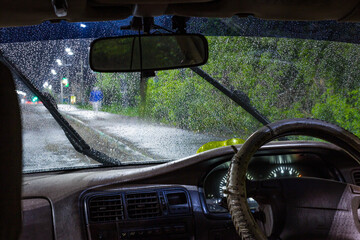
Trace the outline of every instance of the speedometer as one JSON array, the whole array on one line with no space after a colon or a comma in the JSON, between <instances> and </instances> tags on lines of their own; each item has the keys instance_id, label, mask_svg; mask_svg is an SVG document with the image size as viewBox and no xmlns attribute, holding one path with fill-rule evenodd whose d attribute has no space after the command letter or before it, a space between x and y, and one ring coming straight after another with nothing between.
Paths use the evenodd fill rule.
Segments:
<instances>
[{"instance_id":1,"label":"speedometer","mask_svg":"<svg viewBox=\"0 0 360 240\"><path fill-rule=\"evenodd\" d=\"M219 194L222 198L227 197L227 194L225 193L224 192L226 188L227 182L227 175L224 175L221 179L219 185ZM252 212L257 210L259 206L255 199L251 198L248 198L247 201L249 205L249 207ZM246 177L249 180L253 180L253 178L247 172ZM220 199L218 203L221 201Z\"/></svg>"},{"instance_id":2,"label":"speedometer","mask_svg":"<svg viewBox=\"0 0 360 240\"><path fill-rule=\"evenodd\" d=\"M228 174L224 175L221 179L219 183L219 194L221 197L225 197L228 195L225 193L224 192L226 188L227 182L227 175ZM248 180L252 180L254 179L250 174L246 173L246 177Z\"/></svg>"},{"instance_id":3,"label":"speedometer","mask_svg":"<svg viewBox=\"0 0 360 240\"><path fill-rule=\"evenodd\" d=\"M277 167L271 171L268 177L268 179L276 178L291 177L299 177L303 176L294 168L289 166L280 166L278 167Z\"/></svg>"},{"instance_id":4,"label":"speedometer","mask_svg":"<svg viewBox=\"0 0 360 240\"><path fill-rule=\"evenodd\" d=\"M226 188L227 182L227 175L224 175L221 180L219 184L219 194L221 197L225 197L228 195L225 193L224 192Z\"/></svg>"}]
</instances>

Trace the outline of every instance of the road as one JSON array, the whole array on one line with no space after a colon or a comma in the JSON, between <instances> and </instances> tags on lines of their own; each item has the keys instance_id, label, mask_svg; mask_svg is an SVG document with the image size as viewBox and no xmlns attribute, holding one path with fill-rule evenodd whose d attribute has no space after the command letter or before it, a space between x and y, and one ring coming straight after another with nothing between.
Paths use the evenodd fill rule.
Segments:
<instances>
[{"instance_id":1,"label":"road","mask_svg":"<svg viewBox=\"0 0 360 240\"><path fill-rule=\"evenodd\" d=\"M23 129L23 169L26 171L34 171L44 169L55 169L67 167L75 167L93 165L97 165L98 163L91 159L75 151L62 130L43 105L29 105L21 104L21 108Z\"/></svg>"},{"instance_id":2,"label":"road","mask_svg":"<svg viewBox=\"0 0 360 240\"><path fill-rule=\"evenodd\" d=\"M79 109L72 105L59 105L59 109L61 113L72 116L88 126L94 129L98 130L124 144L134 151L152 159L160 160L163 159L178 159L192 155L204 144L211 141L220 141L225 139L215 136L198 133L144 120L133 117L129 117L105 112L101 112L96 113L90 110L85 110Z\"/></svg>"},{"instance_id":3,"label":"road","mask_svg":"<svg viewBox=\"0 0 360 240\"><path fill-rule=\"evenodd\" d=\"M92 147L122 162L129 162L149 160L159 160L178 159L195 154L198 148L209 141L225 140L222 138L193 132L147 121L132 117L128 117L104 112L95 113L92 111L78 109L74 106L68 105L59 105L59 110L86 141ZM21 105L23 128L23 155L24 159L23 163L25 171L31 171L45 169L53 169L69 167L82 167L90 165L98 165L97 162L75 151L62 130L43 105Z\"/></svg>"}]
</instances>

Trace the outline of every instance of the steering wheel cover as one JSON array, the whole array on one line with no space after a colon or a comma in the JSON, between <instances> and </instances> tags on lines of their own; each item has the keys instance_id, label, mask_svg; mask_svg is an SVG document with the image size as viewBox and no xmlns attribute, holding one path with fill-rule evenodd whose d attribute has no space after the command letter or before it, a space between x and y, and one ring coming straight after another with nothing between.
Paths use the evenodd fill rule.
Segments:
<instances>
[{"instance_id":1,"label":"steering wheel cover","mask_svg":"<svg viewBox=\"0 0 360 240\"><path fill-rule=\"evenodd\" d=\"M234 156L231 161L231 165L229 171L227 185L227 202L230 213L237 232L244 239L259 239L263 240L268 239L257 224L251 213L247 203L246 184L246 174L250 160L260 147L269 142L277 138L292 135L300 135L316 137L323 140L330 142L340 147L351 156L360 164L360 139L348 131L338 126L321 120L299 118L301 119L295 119L283 120L269 124L263 127L250 136L240 149Z\"/></svg>"}]
</instances>

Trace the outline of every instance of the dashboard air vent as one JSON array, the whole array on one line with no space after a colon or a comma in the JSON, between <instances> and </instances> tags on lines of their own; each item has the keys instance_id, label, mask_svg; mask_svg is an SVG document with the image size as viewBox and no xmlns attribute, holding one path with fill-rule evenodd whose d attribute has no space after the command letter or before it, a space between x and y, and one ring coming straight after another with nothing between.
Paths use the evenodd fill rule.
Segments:
<instances>
[{"instance_id":1,"label":"dashboard air vent","mask_svg":"<svg viewBox=\"0 0 360 240\"><path fill-rule=\"evenodd\" d=\"M120 194L116 195L109 195L95 196L90 198L88 202L89 220L92 222L108 222L122 220L124 215L123 212L123 208L122 199Z\"/></svg>"},{"instance_id":2,"label":"dashboard air vent","mask_svg":"<svg viewBox=\"0 0 360 240\"><path fill-rule=\"evenodd\" d=\"M356 185L360 186L360 170L353 172L353 176L354 182Z\"/></svg>"},{"instance_id":3,"label":"dashboard air vent","mask_svg":"<svg viewBox=\"0 0 360 240\"><path fill-rule=\"evenodd\" d=\"M132 219L139 219L150 218L160 216L162 215L159 202L158 193L156 192L147 192L145 193L136 193L126 194L125 197L127 205L128 218Z\"/></svg>"}]
</instances>

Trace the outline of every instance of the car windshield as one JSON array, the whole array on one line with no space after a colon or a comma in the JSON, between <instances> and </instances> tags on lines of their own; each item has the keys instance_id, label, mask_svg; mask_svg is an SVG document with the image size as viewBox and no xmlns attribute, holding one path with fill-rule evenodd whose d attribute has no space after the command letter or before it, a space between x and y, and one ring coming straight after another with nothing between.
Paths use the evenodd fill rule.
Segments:
<instances>
[{"instance_id":1,"label":"car windshield","mask_svg":"<svg viewBox=\"0 0 360 240\"><path fill-rule=\"evenodd\" d=\"M0 28L0 49L5 58L54 104L62 116L89 146L115 164L138 164L169 161L194 155L203 144L216 141L203 149L227 145L225 140L232 139L231 143L241 143L264 124L191 69L157 71L154 76L140 78L140 73L101 73L92 71L89 66L88 55L91 41L101 37L137 34L128 30L121 30L122 26L128 25L131 19L118 21L88 23L46 22L37 26ZM193 18L187 22L187 32L204 34L209 44L209 61L199 68L238 98L241 103L248 106L269 122L290 118L316 118L334 123L360 136L360 69L359 24L328 22L281 22L260 20L252 17L244 18L233 17L228 19L215 19ZM66 127L59 125L37 96L22 80L18 73L14 73L22 115L23 131L23 172L33 172L104 166L104 161L76 151L69 139L69 132L65 131ZM170 16L155 18L155 23L172 32Z\"/></svg>"}]
</instances>

